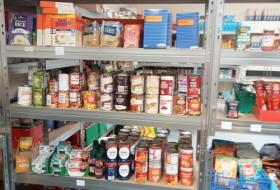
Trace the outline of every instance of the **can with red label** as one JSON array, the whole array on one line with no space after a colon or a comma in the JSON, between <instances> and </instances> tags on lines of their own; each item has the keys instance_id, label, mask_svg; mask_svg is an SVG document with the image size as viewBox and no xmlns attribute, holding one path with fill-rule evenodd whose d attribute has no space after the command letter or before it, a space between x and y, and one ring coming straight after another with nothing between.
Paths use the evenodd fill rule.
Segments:
<instances>
[{"instance_id":1,"label":"can with red label","mask_svg":"<svg viewBox=\"0 0 280 190\"><path fill-rule=\"evenodd\" d=\"M187 106L188 110L188 114L192 116L197 116L201 114L201 102L199 97L192 97L188 98Z\"/></svg>"},{"instance_id":2,"label":"can with red label","mask_svg":"<svg viewBox=\"0 0 280 190\"><path fill-rule=\"evenodd\" d=\"M98 106L98 99L97 92L95 91L83 91L83 104L85 109L96 109Z\"/></svg>"},{"instance_id":3,"label":"can with red label","mask_svg":"<svg viewBox=\"0 0 280 190\"><path fill-rule=\"evenodd\" d=\"M162 167L161 162L159 163L154 163L149 161L148 177L148 181L155 183L156 183L160 182L162 174Z\"/></svg>"},{"instance_id":4,"label":"can with red label","mask_svg":"<svg viewBox=\"0 0 280 190\"><path fill-rule=\"evenodd\" d=\"M49 86L48 86L50 94L51 93L57 93L58 91L58 84L57 80L54 79L49 81Z\"/></svg>"},{"instance_id":5,"label":"can with red label","mask_svg":"<svg viewBox=\"0 0 280 190\"><path fill-rule=\"evenodd\" d=\"M172 114L173 110L173 96L165 95L161 95L160 98L160 103L159 112L162 114Z\"/></svg>"},{"instance_id":6,"label":"can with red label","mask_svg":"<svg viewBox=\"0 0 280 190\"><path fill-rule=\"evenodd\" d=\"M199 97L201 93L201 77L199 76L188 76L187 80L188 86L188 97Z\"/></svg>"},{"instance_id":7,"label":"can with red label","mask_svg":"<svg viewBox=\"0 0 280 190\"><path fill-rule=\"evenodd\" d=\"M180 145L179 148L179 163L180 167L188 168L192 168L193 166L193 148L189 146L184 145Z\"/></svg>"},{"instance_id":8,"label":"can with red label","mask_svg":"<svg viewBox=\"0 0 280 190\"><path fill-rule=\"evenodd\" d=\"M113 94L111 93L101 93L100 100L100 106L102 110L112 110L113 108Z\"/></svg>"},{"instance_id":9,"label":"can with red label","mask_svg":"<svg viewBox=\"0 0 280 190\"><path fill-rule=\"evenodd\" d=\"M58 104L58 93L48 93L46 97L46 106L52 108L57 108Z\"/></svg>"},{"instance_id":10,"label":"can with red label","mask_svg":"<svg viewBox=\"0 0 280 190\"><path fill-rule=\"evenodd\" d=\"M147 148L145 147L147 146L142 145L138 145L135 150L135 161L138 162L142 162L140 163L146 162L148 161L148 157L149 153Z\"/></svg>"},{"instance_id":11,"label":"can with red label","mask_svg":"<svg viewBox=\"0 0 280 190\"><path fill-rule=\"evenodd\" d=\"M194 185L193 184L193 168L180 168L179 175L179 180L181 185L190 186Z\"/></svg>"},{"instance_id":12,"label":"can with red label","mask_svg":"<svg viewBox=\"0 0 280 190\"><path fill-rule=\"evenodd\" d=\"M80 107L81 103L80 93L79 91L71 90L69 93L69 107L72 108L76 108Z\"/></svg>"},{"instance_id":13,"label":"can with red label","mask_svg":"<svg viewBox=\"0 0 280 190\"><path fill-rule=\"evenodd\" d=\"M58 94L58 107L61 108L68 108L69 106L69 92L67 91L59 91Z\"/></svg>"},{"instance_id":14,"label":"can with red label","mask_svg":"<svg viewBox=\"0 0 280 190\"><path fill-rule=\"evenodd\" d=\"M186 106L186 95L181 94L177 94L179 95L174 96L173 109L174 114L179 115L185 115L187 113Z\"/></svg>"},{"instance_id":15,"label":"can with red label","mask_svg":"<svg viewBox=\"0 0 280 190\"><path fill-rule=\"evenodd\" d=\"M131 94L130 105L130 111L133 112L143 112L144 110L144 96L140 94L139 95L137 94Z\"/></svg>"},{"instance_id":16,"label":"can with red label","mask_svg":"<svg viewBox=\"0 0 280 190\"><path fill-rule=\"evenodd\" d=\"M163 95L173 95L174 91L175 84L175 80L174 76L161 76L160 83L160 94Z\"/></svg>"},{"instance_id":17,"label":"can with red label","mask_svg":"<svg viewBox=\"0 0 280 190\"><path fill-rule=\"evenodd\" d=\"M80 73L76 72L78 73L70 73L69 75L69 79L70 89L73 90L79 90L81 88L80 79Z\"/></svg>"}]
</instances>

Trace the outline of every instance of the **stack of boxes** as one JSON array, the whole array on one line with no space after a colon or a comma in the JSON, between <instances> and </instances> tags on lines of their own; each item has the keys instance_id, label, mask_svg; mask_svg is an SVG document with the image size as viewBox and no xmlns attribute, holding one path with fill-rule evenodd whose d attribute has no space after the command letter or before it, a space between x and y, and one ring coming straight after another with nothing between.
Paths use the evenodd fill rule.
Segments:
<instances>
[{"instance_id":1,"label":"stack of boxes","mask_svg":"<svg viewBox=\"0 0 280 190\"><path fill-rule=\"evenodd\" d=\"M199 45L199 13L197 12L192 12L188 13L180 13L176 14L176 21L177 19L176 28L176 47L179 48L188 48L196 46L197 48Z\"/></svg>"},{"instance_id":2,"label":"stack of boxes","mask_svg":"<svg viewBox=\"0 0 280 190\"><path fill-rule=\"evenodd\" d=\"M66 3L46 1L40 1L40 6L42 10L42 14L37 15L37 45L52 46L82 46L82 35L83 19L76 13L75 8L73 3Z\"/></svg>"}]
</instances>

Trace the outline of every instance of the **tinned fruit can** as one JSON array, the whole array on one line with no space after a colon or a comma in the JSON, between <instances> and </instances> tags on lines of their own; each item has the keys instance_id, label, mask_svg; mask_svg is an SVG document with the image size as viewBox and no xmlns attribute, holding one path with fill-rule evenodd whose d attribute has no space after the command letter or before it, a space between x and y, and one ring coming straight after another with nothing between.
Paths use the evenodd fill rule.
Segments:
<instances>
[{"instance_id":1,"label":"tinned fruit can","mask_svg":"<svg viewBox=\"0 0 280 190\"><path fill-rule=\"evenodd\" d=\"M116 89L117 93L122 93L127 94L129 93L130 85L129 87L130 80L129 75L126 73L120 73L116 75L117 84L117 88Z\"/></svg>"},{"instance_id":2,"label":"tinned fruit can","mask_svg":"<svg viewBox=\"0 0 280 190\"><path fill-rule=\"evenodd\" d=\"M58 94L58 107L61 108L68 108L69 106L69 92L67 91L59 91Z\"/></svg>"},{"instance_id":3,"label":"tinned fruit can","mask_svg":"<svg viewBox=\"0 0 280 190\"><path fill-rule=\"evenodd\" d=\"M113 108L113 94L111 93L101 93L100 100L100 108L103 110L112 110Z\"/></svg>"},{"instance_id":4,"label":"tinned fruit can","mask_svg":"<svg viewBox=\"0 0 280 190\"><path fill-rule=\"evenodd\" d=\"M45 90L43 89L40 90L38 89L34 90L33 91L33 105L36 106L44 106L45 102Z\"/></svg>"},{"instance_id":5,"label":"tinned fruit can","mask_svg":"<svg viewBox=\"0 0 280 190\"><path fill-rule=\"evenodd\" d=\"M80 76L81 74L77 72L73 72L75 73L70 73L69 76L69 81L70 89L73 90L77 90L81 89L81 82L80 78L81 78Z\"/></svg>"},{"instance_id":6,"label":"tinned fruit can","mask_svg":"<svg viewBox=\"0 0 280 190\"><path fill-rule=\"evenodd\" d=\"M188 110L188 114L192 116L197 116L201 114L201 103L200 98L196 97L191 97L189 98L188 99L187 106Z\"/></svg>"},{"instance_id":7,"label":"tinned fruit can","mask_svg":"<svg viewBox=\"0 0 280 190\"><path fill-rule=\"evenodd\" d=\"M172 114L173 112L173 96L165 95L161 95L160 98L160 105L159 112L162 114Z\"/></svg>"},{"instance_id":8,"label":"tinned fruit can","mask_svg":"<svg viewBox=\"0 0 280 190\"><path fill-rule=\"evenodd\" d=\"M22 86L18 87L18 97L17 95L18 99L17 104L24 106L30 106L32 103L32 88L33 87L25 85L27 86Z\"/></svg>"},{"instance_id":9,"label":"tinned fruit can","mask_svg":"<svg viewBox=\"0 0 280 190\"><path fill-rule=\"evenodd\" d=\"M80 91L79 93L79 91L71 90L69 93L69 107L72 108L76 108L80 107L81 103Z\"/></svg>"},{"instance_id":10,"label":"tinned fruit can","mask_svg":"<svg viewBox=\"0 0 280 190\"><path fill-rule=\"evenodd\" d=\"M174 76L161 76L160 81L160 94L163 95L173 95L175 86L175 80Z\"/></svg>"},{"instance_id":11,"label":"tinned fruit can","mask_svg":"<svg viewBox=\"0 0 280 190\"><path fill-rule=\"evenodd\" d=\"M140 94L139 95L137 94L131 94L130 105L130 111L133 112L143 112L144 110L144 96Z\"/></svg>"},{"instance_id":12,"label":"tinned fruit can","mask_svg":"<svg viewBox=\"0 0 280 190\"><path fill-rule=\"evenodd\" d=\"M97 71L88 71L87 74L87 80L88 90L96 90L100 89L100 73Z\"/></svg>"},{"instance_id":13,"label":"tinned fruit can","mask_svg":"<svg viewBox=\"0 0 280 190\"><path fill-rule=\"evenodd\" d=\"M193 184L193 168L180 168L179 175L180 184L183 185L188 186L192 186Z\"/></svg>"},{"instance_id":14,"label":"tinned fruit can","mask_svg":"<svg viewBox=\"0 0 280 190\"><path fill-rule=\"evenodd\" d=\"M173 100L174 100L173 104L173 108L174 114L179 115L185 115L187 113L186 108L186 96L182 94L177 94L179 95L175 95Z\"/></svg>"},{"instance_id":15,"label":"tinned fruit can","mask_svg":"<svg viewBox=\"0 0 280 190\"><path fill-rule=\"evenodd\" d=\"M58 93L48 93L46 96L46 106L52 108L56 108L58 105Z\"/></svg>"},{"instance_id":16,"label":"tinned fruit can","mask_svg":"<svg viewBox=\"0 0 280 190\"><path fill-rule=\"evenodd\" d=\"M112 74L108 73L104 74L102 74L100 78L100 88L102 93L112 93L113 91L113 78Z\"/></svg>"},{"instance_id":17,"label":"tinned fruit can","mask_svg":"<svg viewBox=\"0 0 280 190\"><path fill-rule=\"evenodd\" d=\"M50 93L57 93L58 91L58 84L57 80L54 79L49 81L49 85L48 88Z\"/></svg>"},{"instance_id":18,"label":"tinned fruit can","mask_svg":"<svg viewBox=\"0 0 280 190\"><path fill-rule=\"evenodd\" d=\"M115 106L114 106L116 111L124 111L128 110L129 106L129 98L128 94L122 94L116 93L115 96Z\"/></svg>"},{"instance_id":19,"label":"tinned fruit can","mask_svg":"<svg viewBox=\"0 0 280 190\"><path fill-rule=\"evenodd\" d=\"M131 78L131 93L134 94L140 94L140 95L144 94L144 90L145 78L143 75L132 75Z\"/></svg>"},{"instance_id":20,"label":"tinned fruit can","mask_svg":"<svg viewBox=\"0 0 280 190\"><path fill-rule=\"evenodd\" d=\"M97 92L95 91L84 91L83 94L83 104L85 109L93 110L91 109L97 109L98 105L98 101Z\"/></svg>"},{"instance_id":21,"label":"tinned fruit can","mask_svg":"<svg viewBox=\"0 0 280 190\"><path fill-rule=\"evenodd\" d=\"M159 110L159 95L145 95L145 111L146 113L157 114Z\"/></svg>"},{"instance_id":22,"label":"tinned fruit can","mask_svg":"<svg viewBox=\"0 0 280 190\"><path fill-rule=\"evenodd\" d=\"M159 89L160 83L159 85L160 81L160 77L156 75L149 75L151 76L147 76L146 79L146 94L155 94L153 95L159 94Z\"/></svg>"}]
</instances>

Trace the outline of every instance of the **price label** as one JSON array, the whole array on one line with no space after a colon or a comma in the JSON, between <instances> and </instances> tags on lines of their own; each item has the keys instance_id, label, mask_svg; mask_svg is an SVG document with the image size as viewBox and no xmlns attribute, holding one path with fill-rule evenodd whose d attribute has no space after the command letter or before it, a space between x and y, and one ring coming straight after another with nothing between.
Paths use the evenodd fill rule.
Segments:
<instances>
[{"instance_id":1,"label":"price label","mask_svg":"<svg viewBox=\"0 0 280 190\"><path fill-rule=\"evenodd\" d=\"M55 55L59 56L63 56L64 54L64 47L55 47Z\"/></svg>"},{"instance_id":2,"label":"price label","mask_svg":"<svg viewBox=\"0 0 280 190\"><path fill-rule=\"evenodd\" d=\"M260 124L251 124L250 127L250 131L253 132L261 132L262 130L262 125Z\"/></svg>"},{"instance_id":3,"label":"price label","mask_svg":"<svg viewBox=\"0 0 280 190\"><path fill-rule=\"evenodd\" d=\"M76 180L76 186L84 187L85 185L85 180Z\"/></svg>"},{"instance_id":4,"label":"price label","mask_svg":"<svg viewBox=\"0 0 280 190\"><path fill-rule=\"evenodd\" d=\"M228 130L232 130L232 122L222 121L221 124L221 129Z\"/></svg>"},{"instance_id":5,"label":"price label","mask_svg":"<svg viewBox=\"0 0 280 190\"><path fill-rule=\"evenodd\" d=\"M29 52L33 52L34 50L33 46L26 46L25 48L24 46L24 51Z\"/></svg>"}]
</instances>

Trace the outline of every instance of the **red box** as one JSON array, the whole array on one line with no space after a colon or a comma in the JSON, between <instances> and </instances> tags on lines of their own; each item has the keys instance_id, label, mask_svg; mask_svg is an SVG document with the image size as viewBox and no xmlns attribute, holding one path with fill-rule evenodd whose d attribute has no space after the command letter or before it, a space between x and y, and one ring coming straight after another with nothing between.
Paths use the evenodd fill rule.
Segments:
<instances>
[{"instance_id":1,"label":"red box","mask_svg":"<svg viewBox=\"0 0 280 190\"><path fill-rule=\"evenodd\" d=\"M260 110L256 105L253 110L253 114L257 119L261 121L272 122L280 122L280 111L266 111Z\"/></svg>"},{"instance_id":2,"label":"red box","mask_svg":"<svg viewBox=\"0 0 280 190\"><path fill-rule=\"evenodd\" d=\"M43 124L41 123L37 123L39 124L34 124L36 125L25 127L27 126L17 127L13 127L12 130L12 139L13 149L17 149L17 148L19 141L20 137L33 137L33 142L35 146L43 142Z\"/></svg>"}]
</instances>

